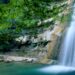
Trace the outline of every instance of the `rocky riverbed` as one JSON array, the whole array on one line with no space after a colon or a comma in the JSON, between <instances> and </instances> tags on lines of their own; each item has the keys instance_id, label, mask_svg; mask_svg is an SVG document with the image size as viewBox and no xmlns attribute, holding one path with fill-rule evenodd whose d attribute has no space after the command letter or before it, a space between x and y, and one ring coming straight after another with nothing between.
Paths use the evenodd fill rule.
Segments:
<instances>
[{"instance_id":1,"label":"rocky riverbed","mask_svg":"<svg viewBox=\"0 0 75 75\"><path fill-rule=\"evenodd\" d=\"M0 61L3 62L17 62L24 61L28 63L33 63L37 61L37 58L26 57L22 56L16 56L4 55L0 55Z\"/></svg>"}]
</instances>

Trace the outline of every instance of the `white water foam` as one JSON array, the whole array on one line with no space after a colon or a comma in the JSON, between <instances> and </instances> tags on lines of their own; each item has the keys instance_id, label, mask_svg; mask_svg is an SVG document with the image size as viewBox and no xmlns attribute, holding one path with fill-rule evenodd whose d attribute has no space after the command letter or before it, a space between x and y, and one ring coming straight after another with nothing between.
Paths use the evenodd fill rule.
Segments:
<instances>
[{"instance_id":1,"label":"white water foam","mask_svg":"<svg viewBox=\"0 0 75 75\"><path fill-rule=\"evenodd\" d=\"M63 73L70 72L74 71L75 73L75 68L73 67L69 67L58 65L52 65L54 66L50 66L38 69L38 71L46 73L56 73L54 74L59 73Z\"/></svg>"}]
</instances>

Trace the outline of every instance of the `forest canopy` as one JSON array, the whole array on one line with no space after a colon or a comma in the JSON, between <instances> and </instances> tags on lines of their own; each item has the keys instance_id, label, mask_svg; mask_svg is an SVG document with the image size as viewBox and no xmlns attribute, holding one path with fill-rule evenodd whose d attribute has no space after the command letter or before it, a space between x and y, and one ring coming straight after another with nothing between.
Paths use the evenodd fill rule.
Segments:
<instances>
[{"instance_id":1,"label":"forest canopy","mask_svg":"<svg viewBox=\"0 0 75 75\"><path fill-rule=\"evenodd\" d=\"M54 9L57 7L55 7L52 9L49 8L51 7L49 6L54 5L52 4L58 1L62 1L60 0L1 0L0 9L0 30L3 29L8 28L13 26L15 28L19 29L29 27L36 26L37 22L40 20L47 19L53 16L58 13L58 10ZM54 2L52 3L50 2Z\"/></svg>"}]
</instances>

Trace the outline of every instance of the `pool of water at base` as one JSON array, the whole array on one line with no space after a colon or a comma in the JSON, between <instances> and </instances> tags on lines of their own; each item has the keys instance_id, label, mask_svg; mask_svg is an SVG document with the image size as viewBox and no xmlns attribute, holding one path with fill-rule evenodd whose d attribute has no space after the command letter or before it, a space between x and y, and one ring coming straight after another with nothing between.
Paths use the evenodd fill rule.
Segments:
<instances>
[{"instance_id":1,"label":"pool of water at base","mask_svg":"<svg viewBox=\"0 0 75 75\"><path fill-rule=\"evenodd\" d=\"M41 64L29 64L18 62L14 63L0 63L0 75L75 75L75 68L67 67L55 65L51 65Z\"/></svg>"}]
</instances>

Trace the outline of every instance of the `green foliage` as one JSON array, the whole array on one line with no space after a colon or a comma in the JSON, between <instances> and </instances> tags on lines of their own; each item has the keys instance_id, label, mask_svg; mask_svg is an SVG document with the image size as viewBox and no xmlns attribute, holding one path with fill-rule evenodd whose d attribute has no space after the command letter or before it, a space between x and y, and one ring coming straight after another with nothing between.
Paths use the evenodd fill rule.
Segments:
<instances>
[{"instance_id":1,"label":"green foliage","mask_svg":"<svg viewBox=\"0 0 75 75\"><path fill-rule=\"evenodd\" d=\"M0 31L0 42L3 41L9 41L14 39L16 35L14 35L15 32L9 29L8 30L6 29L7 30Z\"/></svg>"},{"instance_id":2,"label":"green foliage","mask_svg":"<svg viewBox=\"0 0 75 75\"><path fill-rule=\"evenodd\" d=\"M52 8L54 9L51 9L52 3L52 2L54 3L56 1L63 1L61 0L10 0L9 2L5 3L1 3L2 1L0 0L0 50L8 51L12 46L11 44L15 37L16 37L16 33L21 31L23 29L27 28L34 27L36 26L38 21L41 20L47 19L51 17L53 17L57 15L59 11L59 7L56 6L56 5ZM36 34L36 30L35 33L33 34Z\"/></svg>"},{"instance_id":3,"label":"green foliage","mask_svg":"<svg viewBox=\"0 0 75 75\"><path fill-rule=\"evenodd\" d=\"M15 36L16 37L18 36L14 34L15 32L9 29L10 30L5 29L7 30L0 31L0 51L1 51L5 52L10 50L13 46L14 40Z\"/></svg>"},{"instance_id":4,"label":"green foliage","mask_svg":"<svg viewBox=\"0 0 75 75\"><path fill-rule=\"evenodd\" d=\"M9 0L11 1L7 4L0 4L0 29L3 28L7 28L13 26L11 25L15 25L17 28L18 30L18 28L21 29L23 28L36 26L38 21L40 20L47 19L57 14L58 13L58 9L56 9L56 5L52 10L50 9L51 3L52 2L57 1L55 0ZM59 1L61 0L56 0Z\"/></svg>"}]
</instances>

